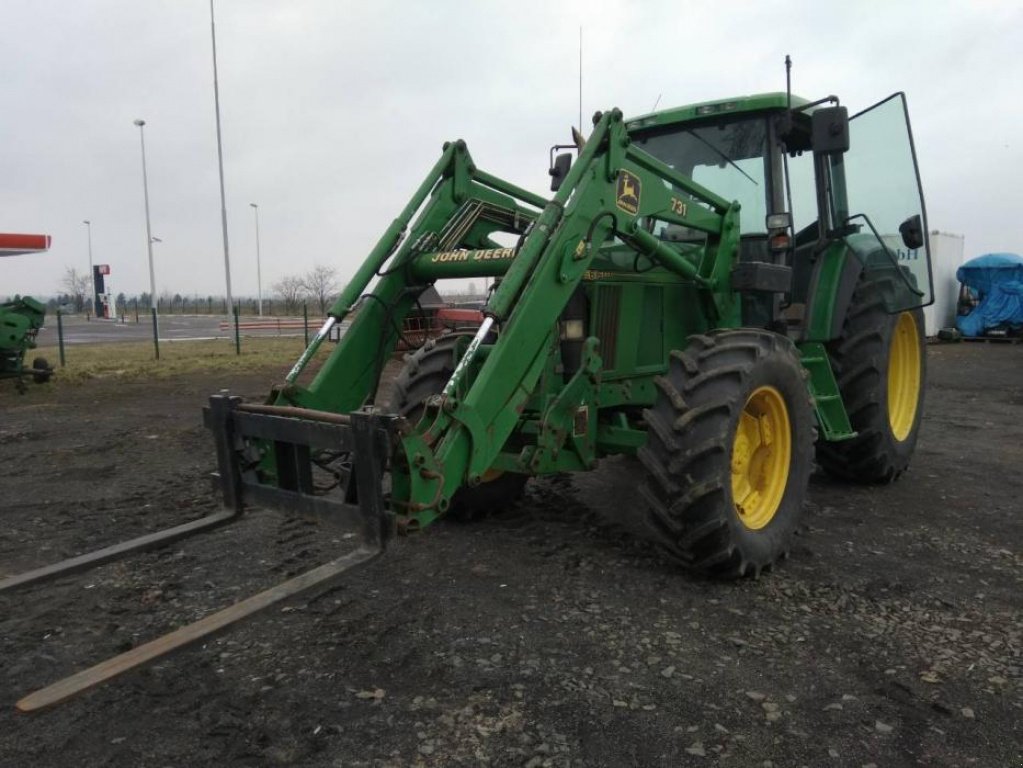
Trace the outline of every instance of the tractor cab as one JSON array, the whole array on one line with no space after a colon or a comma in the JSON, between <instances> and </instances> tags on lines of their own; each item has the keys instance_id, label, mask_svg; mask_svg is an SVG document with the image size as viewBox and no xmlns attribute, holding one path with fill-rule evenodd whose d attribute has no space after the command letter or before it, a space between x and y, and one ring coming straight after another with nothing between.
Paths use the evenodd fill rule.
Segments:
<instances>
[{"instance_id":1,"label":"tractor cab","mask_svg":"<svg viewBox=\"0 0 1023 768\"><path fill-rule=\"evenodd\" d=\"M796 334L821 334L809 327L808 303L811 281L823 277L840 282L835 291L849 296L861 269L888 270L899 277L885 297L886 309L893 313L930 304L933 294L924 205L904 95L899 92L848 119L844 108L825 106L783 93L768 94L686 106L633 119L627 125L636 146L720 197L740 204L740 240L733 284L744 293L744 321L766 327L783 313L797 317ZM663 241L691 246L704 244L707 235L691 228L651 219L649 230ZM857 257L830 275L821 275L825 260L820 256L834 246Z\"/></svg>"},{"instance_id":2,"label":"tractor cab","mask_svg":"<svg viewBox=\"0 0 1023 768\"><path fill-rule=\"evenodd\" d=\"M741 207L740 225L744 260L765 260L767 256L767 215L787 211L781 165L769 149L777 143L772 113L735 112L737 101L716 105L699 105L663 113L664 122L641 118L629 124L630 130L636 130L636 145L670 167L729 201L737 201ZM697 242L703 239L703 233L682 226L657 222L652 231L661 239L673 242Z\"/></svg>"}]
</instances>

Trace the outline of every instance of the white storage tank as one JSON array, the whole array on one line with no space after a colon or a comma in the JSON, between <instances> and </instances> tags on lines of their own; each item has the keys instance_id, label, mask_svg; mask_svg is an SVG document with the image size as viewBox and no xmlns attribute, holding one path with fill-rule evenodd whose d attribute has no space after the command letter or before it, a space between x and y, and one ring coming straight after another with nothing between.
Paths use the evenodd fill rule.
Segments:
<instances>
[{"instance_id":1,"label":"white storage tank","mask_svg":"<svg viewBox=\"0 0 1023 768\"><path fill-rule=\"evenodd\" d=\"M935 336L941 328L954 326L955 316L960 284L956 278L956 271L964 261L964 236L932 230L929 235L934 291L934 303L924 309L926 336Z\"/></svg>"}]
</instances>

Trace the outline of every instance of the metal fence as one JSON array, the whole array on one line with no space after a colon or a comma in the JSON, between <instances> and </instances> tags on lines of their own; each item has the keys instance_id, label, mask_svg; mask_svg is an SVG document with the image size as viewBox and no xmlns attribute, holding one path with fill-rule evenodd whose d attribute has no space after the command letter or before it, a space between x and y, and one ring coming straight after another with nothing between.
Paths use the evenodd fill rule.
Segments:
<instances>
[{"instance_id":1,"label":"metal fence","mask_svg":"<svg viewBox=\"0 0 1023 768\"><path fill-rule=\"evenodd\" d=\"M311 334L323 322L318 317L309 317L308 306L301 306L298 316L274 316L244 315L239 304L227 320L221 315L162 314L152 307L147 311L130 307L128 312L120 312L116 318L99 318L86 313L67 313L59 309L48 316L44 334L39 337L40 346L56 345L61 366L66 365L69 350L77 345L125 342L151 343L155 359L159 360L161 344L183 341L229 340L233 343L236 354L241 354L243 339L263 339L281 337L302 338L307 346Z\"/></svg>"},{"instance_id":2,"label":"metal fence","mask_svg":"<svg viewBox=\"0 0 1023 768\"><path fill-rule=\"evenodd\" d=\"M152 345L153 357L159 361L162 345L179 341L225 340L232 342L236 354L241 355L244 342L272 338L288 337L301 338L305 346L323 323L322 317L310 316L308 305L301 305L298 315L274 315L246 313L248 303L241 303L227 318L223 314L159 313L154 307L147 310L130 305L115 318L99 318L83 313L68 313L58 310L48 315L44 335L38 340L41 346L57 345L61 367L66 365L69 351L77 345L125 342L148 343ZM405 318L397 344L398 351L406 351L420 347L426 340L454 330L474 330L479 324L479 313L472 312L473 317L463 317L465 310L442 309L422 314L414 314ZM341 325L341 334L345 332L354 318L349 316Z\"/></svg>"}]
</instances>

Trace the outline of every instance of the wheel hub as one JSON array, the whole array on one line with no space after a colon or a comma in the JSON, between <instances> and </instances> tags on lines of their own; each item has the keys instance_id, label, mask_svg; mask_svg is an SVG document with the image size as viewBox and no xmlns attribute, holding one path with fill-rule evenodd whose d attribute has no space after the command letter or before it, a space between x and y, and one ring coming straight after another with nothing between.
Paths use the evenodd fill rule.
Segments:
<instances>
[{"instance_id":1,"label":"wheel hub","mask_svg":"<svg viewBox=\"0 0 1023 768\"><path fill-rule=\"evenodd\" d=\"M921 363L916 320L911 312L903 312L899 316L894 327L890 346L887 385L887 405L889 425L895 439L900 442L905 441L912 430L918 406L921 377Z\"/></svg>"},{"instance_id":2,"label":"wheel hub","mask_svg":"<svg viewBox=\"0 0 1023 768\"><path fill-rule=\"evenodd\" d=\"M748 529L757 530L769 525L780 505L787 485L791 456L791 428L787 409L781 393L773 387L765 386L757 389L747 399L737 425L732 451L731 472L732 497L738 517Z\"/></svg>"}]
</instances>

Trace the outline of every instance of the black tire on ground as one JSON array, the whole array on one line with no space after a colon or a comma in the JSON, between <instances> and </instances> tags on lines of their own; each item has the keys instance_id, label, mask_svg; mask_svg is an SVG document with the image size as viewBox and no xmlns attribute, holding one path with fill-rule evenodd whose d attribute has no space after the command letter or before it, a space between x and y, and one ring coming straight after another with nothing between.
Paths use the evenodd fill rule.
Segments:
<instances>
[{"instance_id":1,"label":"black tire on ground","mask_svg":"<svg viewBox=\"0 0 1023 768\"><path fill-rule=\"evenodd\" d=\"M395 381L390 409L416 422L421 414L425 399L442 391L473 334L453 333L425 341L425 345L406 357L405 364ZM505 472L475 487L463 487L453 497L447 514L461 520L469 520L493 511L502 511L513 505L522 496L528 476L516 473Z\"/></svg>"},{"instance_id":2,"label":"black tire on ground","mask_svg":"<svg viewBox=\"0 0 1023 768\"><path fill-rule=\"evenodd\" d=\"M846 480L864 483L886 483L894 481L907 469L916 445L923 408L926 373L926 362L923 312L919 309L897 314L888 314L884 299L895 294L897 274L865 270L853 295L840 337L827 345L833 368L853 428L859 434L851 440L830 443L822 441L817 447L817 462L829 474ZM910 426L905 422L896 435L889 413L890 388L889 372L892 361L892 347L900 328L902 333L915 336L919 359L916 407ZM912 319L911 325L903 314Z\"/></svg>"},{"instance_id":3,"label":"black tire on ground","mask_svg":"<svg viewBox=\"0 0 1023 768\"><path fill-rule=\"evenodd\" d=\"M33 361L32 367L36 371L33 375L33 380L37 383L46 383L51 377L53 372L47 360L42 357L36 357Z\"/></svg>"},{"instance_id":4,"label":"black tire on ground","mask_svg":"<svg viewBox=\"0 0 1023 768\"><path fill-rule=\"evenodd\" d=\"M653 407L644 412L648 427L648 440L637 456L647 472L639 491L646 502L647 528L654 542L670 556L705 574L726 578L757 575L787 553L804 504L812 462L816 423L805 373L794 345L785 336L758 329L721 330L691 337L687 349L671 353L667 374L657 378L658 397ZM768 513L748 525L737 503L733 467L748 467L749 476L756 476L760 453L741 450L736 438L741 422L747 431L752 422L766 446L774 445L754 408L766 389L773 391L774 402L784 402L784 418L776 423L789 425L787 451L778 446L775 455L788 457L786 470L776 470L776 503L768 506Z\"/></svg>"}]
</instances>

